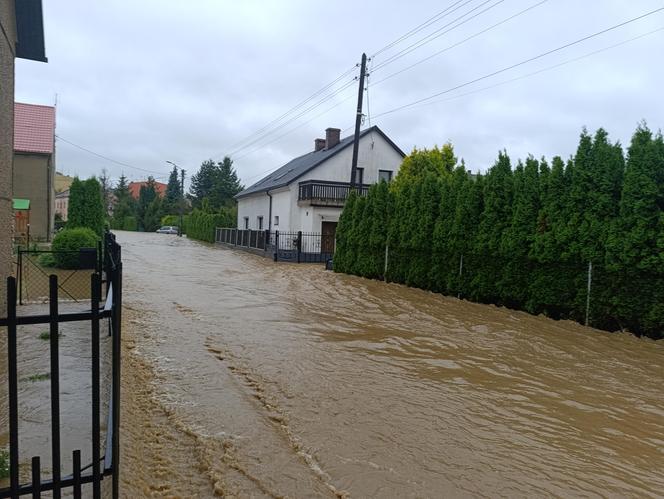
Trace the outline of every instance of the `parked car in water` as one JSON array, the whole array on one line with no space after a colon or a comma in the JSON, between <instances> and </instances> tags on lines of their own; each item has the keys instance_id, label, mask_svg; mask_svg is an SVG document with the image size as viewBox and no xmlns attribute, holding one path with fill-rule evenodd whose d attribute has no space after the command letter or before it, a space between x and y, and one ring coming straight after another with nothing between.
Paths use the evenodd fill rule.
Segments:
<instances>
[{"instance_id":1,"label":"parked car in water","mask_svg":"<svg viewBox=\"0 0 664 499\"><path fill-rule=\"evenodd\" d=\"M168 234L174 234L178 235L179 231L177 226L162 226L156 231L157 233Z\"/></svg>"}]
</instances>

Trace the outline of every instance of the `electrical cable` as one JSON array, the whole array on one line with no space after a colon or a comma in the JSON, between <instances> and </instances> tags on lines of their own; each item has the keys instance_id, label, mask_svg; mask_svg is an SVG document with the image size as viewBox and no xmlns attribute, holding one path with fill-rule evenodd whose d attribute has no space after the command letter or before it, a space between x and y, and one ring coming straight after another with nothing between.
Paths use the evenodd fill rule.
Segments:
<instances>
[{"instance_id":1,"label":"electrical cable","mask_svg":"<svg viewBox=\"0 0 664 499\"><path fill-rule=\"evenodd\" d=\"M228 156L235 158L238 153L261 141L292 123L312 110L320 106L353 85L355 81L354 78L332 93L324 97L285 122L278 128L276 128L259 136L258 137L233 151L228 154Z\"/></svg>"},{"instance_id":2,"label":"electrical cable","mask_svg":"<svg viewBox=\"0 0 664 499\"><path fill-rule=\"evenodd\" d=\"M490 73L434 94L403 105L384 112L374 116L375 118L396 112L402 109L408 108L451 92L508 71L515 68L542 58L570 47L601 35L655 14L664 10L664 6L654 10L589 35L537 55Z\"/></svg>"},{"instance_id":3,"label":"electrical cable","mask_svg":"<svg viewBox=\"0 0 664 499\"><path fill-rule=\"evenodd\" d=\"M243 158L247 156L256 152L266 146L292 133L298 129L334 109L342 104L352 98L354 94L351 94L324 111L320 113L308 120L300 124L286 132L280 135L275 138L251 151L244 154L238 157L234 158L235 160ZM258 174L257 175L246 180L250 180L262 174Z\"/></svg>"},{"instance_id":4,"label":"electrical cable","mask_svg":"<svg viewBox=\"0 0 664 499\"><path fill-rule=\"evenodd\" d=\"M441 54L459 46L512 20L540 6L549 0L542 0L482 30L477 32L470 36L438 51L414 63L375 82L374 81L374 86L408 70Z\"/></svg>"},{"instance_id":5,"label":"electrical cable","mask_svg":"<svg viewBox=\"0 0 664 499\"><path fill-rule=\"evenodd\" d=\"M452 31L503 3L506 0L497 0L494 4L490 5L485 9L464 20L462 19L471 13L494 0L485 0L484 2L462 15L438 29L391 56L381 63L377 65L374 71L377 71L401 58L436 39ZM457 24L452 25L458 21L462 21Z\"/></svg>"},{"instance_id":6,"label":"electrical cable","mask_svg":"<svg viewBox=\"0 0 664 499\"><path fill-rule=\"evenodd\" d=\"M55 136L57 139L86 152L93 155L113 163L130 168L148 173L152 173L164 176L164 172L160 172L146 169L142 168L126 163L116 160L98 153L68 140L56 134Z\"/></svg>"},{"instance_id":7,"label":"electrical cable","mask_svg":"<svg viewBox=\"0 0 664 499\"><path fill-rule=\"evenodd\" d=\"M447 8L439 12L422 23L377 51L373 53L372 58L400 43L431 25L455 11L449 12L448 11L453 7L464 1L465 0L459 0L447 7ZM467 0L460 8L468 4L473 0ZM447 12L448 14L442 15Z\"/></svg>"},{"instance_id":8,"label":"electrical cable","mask_svg":"<svg viewBox=\"0 0 664 499\"><path fill-rule=\"evenodd\" d=\"M541 69L487 86L448 98L436 100L415 106L415 108L422 107L433 103L446 102L491 89L547 72L558 68L590 57L596 55L657 33L664 31L664 26L659 28L626 40L584 54Z\"/></svg>"},{"instance_id":9,"label":"electrical cable","mask_svg":"<svg viewBox=\"0 0 664 499\"><path fill-rule=\"evenodd\" d=\"M262 133L288 116L335 85L345 77L356 71L358 65L355 64L336 78L288 110L272 120L257 130L237 141L227 148L227 150L233 150L239 146L257 135ZM219 157L225 153L220 153L214 156ZM230 156L231 154L224 154Z\"/></svg>"}]
</instances>

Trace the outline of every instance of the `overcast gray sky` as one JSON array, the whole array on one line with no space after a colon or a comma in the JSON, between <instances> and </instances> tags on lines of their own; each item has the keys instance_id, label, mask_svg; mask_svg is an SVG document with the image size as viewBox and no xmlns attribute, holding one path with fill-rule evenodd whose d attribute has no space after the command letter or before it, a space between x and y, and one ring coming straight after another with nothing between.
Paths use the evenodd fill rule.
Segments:
<instances>
[{"instance_id":1,"label":"overcast gray sky","mask_svg":"<svg viewBox=\"0 0 664 499\"><path fill-rule=\"evenodd\" d=\"M368 91L371 123L379 125L404 151L450 142L472 171L485 171L495 160L498 150L505 148L512 157L572 155L582 126L607 128L611 137L626 145L639 120L645 119L654 130L664 125L663 67L664 30L524 79L512 80L663 28L664 10L568 48L398 112L379 114L452 88L664 6L662 0L485 0L325 2L298 1L148 0L43 0L48 64L18 60L16 72L16 100L49 105L57 99L57 170L83 177L98 174L104 167L114 179L124 172L130 179L144 179L149 173L102 159L69 144L65 140L118 161L167 177L171 160L193 173L203 160L231 153L240 178L247 185L296 156L313 149L313 141L330 126L346 129L342 135L352 134L357 94L356 69L292 114L259 134L254 133L359 63L362 51L373 59ZM376 52L448 7L432 24L380 53ZM452 48L381 82L385 78L455 44ZM513 18L465 42L459 42L517 14ZM325 97L325 101L293 121L296 116ZM348 83L346 89L326 99L330 93Z\"/></svg>"}]
</instances>

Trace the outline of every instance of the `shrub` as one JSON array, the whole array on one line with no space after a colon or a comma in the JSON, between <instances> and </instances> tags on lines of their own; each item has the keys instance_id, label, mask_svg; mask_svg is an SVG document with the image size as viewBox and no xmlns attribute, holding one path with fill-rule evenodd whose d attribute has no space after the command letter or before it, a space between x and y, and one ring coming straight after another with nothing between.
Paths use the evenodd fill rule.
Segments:
<instances>
[{"instance_id":1,"label":"shrub","mask_svg":"<svg viewBox=\"0 0 664 499\"><path fill-rule=\"evenodd\" d=\"M51 268L56 266L56 262L54 257L52 253L43 253L39 258L39 264L43 267Z\"/></svg>"},{"instance_id":2,"label":"shrub","mask_svg":"<svg viewBox=\"0 0 664 499\"><path fill-rule=\"evenodd\" d=\"M64 269L74 269L79 267L79 258L78 251L82 248L96 248L97 244L98 238L94 231L88 228L78 227L80 228L66 229L59 232L55 237L52 244L52 248L54 252L55 266Z\"/></svg>"}]
</instances>

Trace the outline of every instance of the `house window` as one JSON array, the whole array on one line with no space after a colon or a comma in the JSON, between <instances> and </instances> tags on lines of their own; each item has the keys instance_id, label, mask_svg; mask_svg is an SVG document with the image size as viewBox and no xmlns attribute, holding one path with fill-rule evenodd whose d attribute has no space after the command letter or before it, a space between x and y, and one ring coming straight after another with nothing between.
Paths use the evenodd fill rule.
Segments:
<instances>
[{"instance_id":1,"label":"house window","mask_svg":"<svg viewBox=\"0 0 664 499\"><path fill-rule=\"evenodd\" d=\"M356 168L355 184L360 186L363 184L364 174L363 176L364 170L364 168Z\"/></svg>"},{"instance_id":2,"label":"house window","mask_svg":"<svg viewBox=\"0 0 664 499\"><path fill-rule=\"evenodd\" d=\"M383 181L389 182L391 181L393 172L388 170L379 170L379 181L385 180Z\"/></svg>"},{"instance_id":3,"label":"house window","mask_svg":"<svg viewBox=\"0 0 664 499\"><path fill-rule=\"evenodd\" d=\"M257 226L258 230L263 230L263 216L258 216L257 219Z\"/></svg>"},{"instance_id":4,"label":"house window","mask_svg":"<svg viewBox=\"0 0 664 499\"><path fill-rule=\"evenodd\" d=\"M244 230L249 229L249 217L245 216L244 219Z\"/></svg>"},{"instance_id":5,"label":"house window","mask_svg":"<svg viewBox=\"0 0 664 499\"><path fill-rule=\"evenodd\" d=\"M274 224L272 225L277 226L279 225L279 216L274 216Z\"/></svg>"}]
</instances>

